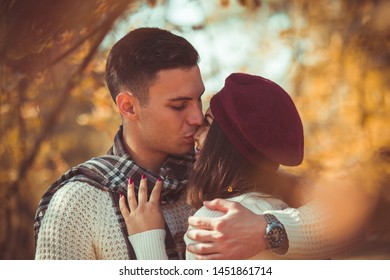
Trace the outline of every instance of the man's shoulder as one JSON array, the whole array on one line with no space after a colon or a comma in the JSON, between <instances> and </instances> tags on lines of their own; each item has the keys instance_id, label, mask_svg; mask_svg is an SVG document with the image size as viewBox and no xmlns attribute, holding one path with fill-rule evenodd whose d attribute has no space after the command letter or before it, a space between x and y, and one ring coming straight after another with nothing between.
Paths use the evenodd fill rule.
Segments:
<instances>
[{"instance_id":1,"label":"man's shoulder","mask_svg":"<svg viewBox=\"0 0 390 280\"><path fill-rule=\"evenodd\" d=\"M49 216L53 217L57 216L68 217L63 219L76 220L86 216L95 217L94 220L98 217L102 218L101 214L95 215L98 213L108 213L114 207L109 193L95 187L87 183L75 181L76 182L69 182L64 185L54 194L49 203L45 216ZM115 211L111 212L115 214Z\"/></svg>"},{"instance_id":2,"label":"man's shoulder","mask_svg":"<svg viewBox=\"0 0 390 280\"><path fill-rule=\"evenodd\" d=\"M52 198L58 197L65 198L71 198L79 200L92 200L108 198L109 197L109 193L90 184L86 182L76 181L66 182L61 188L59 188L56 192Z\"/></svg>"}]
</instances>

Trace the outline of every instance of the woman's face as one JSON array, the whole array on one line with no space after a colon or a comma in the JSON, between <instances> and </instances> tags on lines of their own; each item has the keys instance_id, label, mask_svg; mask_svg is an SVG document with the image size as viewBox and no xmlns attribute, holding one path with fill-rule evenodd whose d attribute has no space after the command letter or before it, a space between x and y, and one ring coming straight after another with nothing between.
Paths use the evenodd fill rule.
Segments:
<instances>
[{"instance_id":1,"label":"woman's face","mask_svg":"<svg viewBox=\"0 0 390 280\"><path fill-rule=\"evenodd\" d=\"M198 159L208 133L210 127L214 119L213 115L211 111L211 108L209 107L205 114L204 121L203 125L199 126L194 136L195 145L196 159Z\"/></svg>"}]
</instances>

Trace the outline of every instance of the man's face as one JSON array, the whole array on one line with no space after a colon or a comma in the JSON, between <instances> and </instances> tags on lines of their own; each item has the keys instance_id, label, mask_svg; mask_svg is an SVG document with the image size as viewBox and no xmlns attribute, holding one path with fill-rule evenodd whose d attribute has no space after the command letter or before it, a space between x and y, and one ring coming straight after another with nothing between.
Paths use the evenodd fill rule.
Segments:
<instances>
[{"instance_id":1,"label":"man's face","mask_svg":"<svg viewBox=\"0 0 390 280\"><path fill-rule=\"evenodd\" d=\"M204 91L204 87L198 66L195 66L189 69L177 69L163 70L158 73L156 79L149 89L149 98L147 103L144 107L140 107L140 111L138 125L139 138L144 149L151 153L168 154L185 154L194 148L194 141L193 137L198 126L202 125L203 119L201 97Z\"/></svg>"}]
</instances>

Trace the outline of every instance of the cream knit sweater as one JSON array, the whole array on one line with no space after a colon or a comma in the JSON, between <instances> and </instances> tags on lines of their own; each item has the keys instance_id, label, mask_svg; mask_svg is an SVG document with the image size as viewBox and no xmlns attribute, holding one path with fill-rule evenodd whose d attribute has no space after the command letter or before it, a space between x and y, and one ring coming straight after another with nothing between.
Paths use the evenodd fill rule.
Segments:
<instances>
[{"instance_id":1,"label":"cream knit sweater","mask_svg":"<svg viewBox=\"0 0 390 280\"><path fill-rule=\"evenodd\" d=\"M111 198L108 193L87 184L79 182L73 182L66 185L56 192L52 199L42 222L38 237L35 259L129 259L124 239L117 220ZM336 240L332 239L331 222L324 218L323 213L316 204L310 203L298 209L289 208L280 200L272 198L260 198L252 194L246 194L229 199L240 203L257 214L266 213L272 213L284 224L289 238L289 249L286 255L282 256L270 251L261 252L252 258L257 259L276 259L281 258L304 259L320 259L329 258L347 250L355 243L353 238L347 236L342 240ZM165 230L154 230L130 236L129 239L133 246L138 259L167 259L164 242L165 238ZM191 210L183 196L178 202L162 207L165 219L176 241L182 240L181 236L186 230L188 225L187 220ZM222 216L221 212L209 210L203 207L196 212L195 216L215 217ZM187 252L187 259L193 259L192 255ZM185 242L190 242L185 236Z\"/></svg>"},{"instance_id":2,"label":"cream knit sweater","mask_svg":"<svg viewBox=\"0 0 390 280\"><path fill-rule=\"evenodd\" d=\"M79 182L73 182L65 185L55 193L44 216L37 240L35 259L128 259L128 255L124 238L117 221L114 207L109 193L98 189L85 183ZM187 221L190 211L190 207L186 205L184 196L180 200L173 204L163 206L162 208L165 219L174 237L177 235L180 236L186 231L188 225ZM158 240L160 235L156 236L152 233L148 233L143 236L144 243L143 248L148 251L154 249L148 239L154 240ZM164 237L161 241L164 243ZM165 238L165 230L163 235Z\"/></svg>"},{"instance_id":3,"label":"cream knit sweater","mask_svg":"<svg viewBox=\"0 0 390 280\"><path fill-rule=\"evenodd\" d=\"M332 229L331 224L335 221L329 221L325 218L324 213L316 203L310 203L298 209L288 208L286 204L281 200L269 197L260 197L254 193L250 193L231 198L229 200L238 202L250 210L257 214L262 214L269 213L274 215L284 224L289 240L289 251L284 255L279 255L275 252L268 250L259 253L250 259L328 259L339 254L344 252L352 247L358 240L358 236L346 236L341 240L333 238ZM135 249L138 259L167 259L164 247L164 230L154 230L149 232L135 235L128 237ZM202 217L218 217L223 215L222 212L210 210L202 206L194 215ZM194 258L193 254L186 251L186 259L190 260ZM195 243L185 236L184 239L186 244ZM146 243L149 243L149 248L144 247Z\"/></svg>"}]
</instances>

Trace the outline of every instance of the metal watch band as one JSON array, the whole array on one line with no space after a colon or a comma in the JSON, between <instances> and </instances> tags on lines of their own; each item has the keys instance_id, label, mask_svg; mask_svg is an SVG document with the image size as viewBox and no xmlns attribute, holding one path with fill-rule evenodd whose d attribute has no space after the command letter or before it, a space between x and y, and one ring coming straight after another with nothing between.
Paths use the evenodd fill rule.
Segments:
<instances>
[{"instance_id":1,"label":"metal watch band","mask_svg":"<svg viewBox=\"0 0 390 280\"><path fill-rule=\"evenodd\" d=\"M275 223L280 223L280 222L274 215L270 214L264 214L264 216L268 224Z\"/></svg>"}]
</instances>

